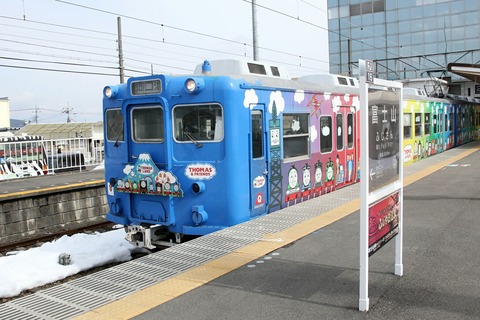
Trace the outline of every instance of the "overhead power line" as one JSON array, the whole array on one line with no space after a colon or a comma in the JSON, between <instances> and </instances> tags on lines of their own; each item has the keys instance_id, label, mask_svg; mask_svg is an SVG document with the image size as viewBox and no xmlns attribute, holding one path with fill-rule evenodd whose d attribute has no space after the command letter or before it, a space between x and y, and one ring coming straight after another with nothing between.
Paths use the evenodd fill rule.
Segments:
<instances>
[{"instance_id":1,"label":"overhead power line","mask_svg":"<svg viewBox=\"0 0 480 320\"><path fill-rule=\"evenodd\" d=\"M20 19L12 17L0 15L0 18L3 18L18 21L27 22L35 24L44 25L50 26L58 28L70 29L74 30L83 31L94 33L103 34L112 36L116 37L116 33L109 32L90 29L70 26L66 26L64 25L45 22L33 20L28 20Z\"/></svg>"},{"instance_id":2,"label":"overhead power line","mask_svg":"<svg viewBox=\"0 0 480 320\"><path fill-rule=\"evenodd\" d=\"M131 19L137 21L152 24L164 28L168 28L174 30L202 36L210 38L244 46L252 47L252 45L244 42L237 41L230 39L216 36L192 30L177 27L157 22L139 18L115 12L96 8L62 0L55 0L55 1L69 5L79 7L90 10L105 13L111 15L119 16L123 18ZM259 46L260 49L267 51L276 53L280 53L289 56L298 57L298 54L291 53ZM226 53L221 51L211 50L211 48L206 48L194 47L195 49L199 49L217 52L220 53ZM329 62L327 61L310 57L303 57L312 61L325 62ZM290 17L290 16L275 10L271 9L271 10L276 12ZM180 45L186 47L193 47L186 45ZM259 6L263 8L270 9L264 6ZM131 37L129 38L134 38L139 39L139 37ZM157 40L149 39L153 41L160 42ZM250 3L252 2L244 0L245 2ZM230 51L228 54L233 55ZM163 38L161 42L165 42ZM146 40L144 37L142 40ZM126 35L123 37L128 37ZM324 29L328 31L327 29L323 28ZM314 25L318 27L318 25Z\"/></svg>"},{"instance_id":3,"label":"overhead power line","mask_svg":"<svg viewBox=\"0 0 480 320\"><path fill-rule=\"evenodd\" d=\"M0 35L4 36L15 37L19 37L23 39L26 39L40 41L54 43L65 45L76 46L80 46L84 48L91 48L105 50L112 50L112 48L88 45L84 43L73 43L61 41L58 41L50 39L44 39L32 37L13 35L5 33L0 33Z\"/></svg>"},{"instance_id":4,"label":"overhead power line","mask_svg":"<svg viewBox=\"0 0 480 320\"><path fill-rule=\"evenodd\" d=\"M104 41L112 41L112 39L108 38L104 38L89 36L77 34L61 32L57 31L40 29L36 28L32 28L24 26L21 26L9 24L0 23L0 25L15 28L30 30L38 32L43 32L53 34L65 35L71 37L71 36L90 39ZM8 17L1 16L1 18L6 18ZM17 20L17 19L9 17L7 18L9 18ZM27 21L31 22L31 19Z\"/></svg>"},{"instance_id":5,"label":"overhead power line","mask_svg":"<svg viewBox=\"0 0 480 320\"><path fill-rule=\"evenodd\" d=\"M118 76L117 74L113 74L94 72L86 72L82 71L66 70L58 69L44 68L32 67L18 66L10 65L0 64L0 67L14 68L18 69L37 70L43 71L62 72L66 73L83 74L93 75L112 76Z\"/></svg>"},{"instance_id":6,"label":"overhead power line","mask_svg":"<svg viewBox=\"0 0 480 320\"><path fill-rule=\"evenodd\" d=\"M98 60L89 58L79 57L67 56L51 54L33 51L15 50L13 49L0 47L0 51L12 52L17 53L46 57L57 58L67 60L85 61L103 63L107 63L114 64L118 63L116 61Z\"/></svg>"},{"instance_id":7,"label":"overhead power line","mask_svg":"<svg viewBox=\"0 0 480 320\"><path fill-rule=\"evenodd\" d=\"M44 45L36 44L20 41L5 39L0 38L0 41L8 42L13 43L26 45L31 46L40 47L44 48L51 49L66 51L82 53L87 54L102 56L107 57L115 57L115 55L105 54L94 52L70 49L57 47Z\"/></svg>"},{"instance_id":8,"label":"overhead power line","mask_svg":"<svg viewBox=\"0 0 480 320\"><path fill-rule=\"evenodd\" d=\"M0 56L0 59L9 60L20 61L29 62L44 63L55 64L71 66L92 67L110 69L118 69L118 67L104 66L86 64L72 63L61 62L55 61L40 60L30 59L16 58L10 57Z\"/></svg>"},{"instance_id":9,"label":"overhead power line","mask_svg":"<svg viewBox=\"0 0 480 320\"><path fill-rule=\"evenodd\" d=\"M155 25L164 28L168 28L179 31L211 38L236 44L246 47L251 47L251 45L246 43L195 31L168 25L131 16L117 13L111 11L103 10L67 1L57 0L58 2L104 13L119 16L138 21ZM160 40L124 35L125 38L165 44L185 48L219 53L234 56L239 56L243 57L247 54L236 53L220 50L213 50L211 48L204 48L197 46L166 41L164 39ZM75 27L45 22L29 20L24 20L10 17L0 16L2 18L24 21L41 25L72 29L85 32L108 35L114 37L116 34L108 32L84 28ZM261 49L280 54L286 55L297 58L300 63L289 63L279 62L284 64L308 69L307 65L301 62L308 60L326 63L328 61L294 54L279 50L275 50L261 47ZM157 64L145 60L126 57L126 60L136 62L188 71L192 70L169 65ZM27 45L38 46L47 48L60 49L54 46L44 46L19 41L15 42ZM76 36L89 37L89 36L66 33L55 31L49 31L38 29L43 32L51 32ZM87 54L99 54L86 51L80 51L71 49L61 48L68 51L72 51ZM104 55L110 57L116 57L116 55ZM132 70L132 72L141 72L137 70ZM267 60L267 61L278 62L278 61ZM53 71L56 69L47 69ZM138 55L143 53L135 53ZM14 68L17 66L9 66ZM95 39L97 37L90 37ZM267 8L263 6L261 8Z\"/></svg>"}]
</instances>

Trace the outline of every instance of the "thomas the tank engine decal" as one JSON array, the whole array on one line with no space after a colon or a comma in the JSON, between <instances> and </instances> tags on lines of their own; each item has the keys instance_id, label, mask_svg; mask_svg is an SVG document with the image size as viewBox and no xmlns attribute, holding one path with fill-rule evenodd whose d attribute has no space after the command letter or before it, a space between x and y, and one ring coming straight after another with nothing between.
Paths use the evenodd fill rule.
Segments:
<instances>
[{"instance_id":1,"label":"thomas the tank engine decal","mask_svg":"<svg viewBox=\"0 0 480 320\"><path fill-rule=\"evenodd\" d=\"M135 193L155 195L179 197L183 197L183 192L178 181L177 177L170 172L159 170L153 162L150 155L146 153L139 155L137 162L133 166L129 165L125 166L123 171L126 175L124 178L117 181L116 190L120 192Z\"/></svg>"}]
</instances>

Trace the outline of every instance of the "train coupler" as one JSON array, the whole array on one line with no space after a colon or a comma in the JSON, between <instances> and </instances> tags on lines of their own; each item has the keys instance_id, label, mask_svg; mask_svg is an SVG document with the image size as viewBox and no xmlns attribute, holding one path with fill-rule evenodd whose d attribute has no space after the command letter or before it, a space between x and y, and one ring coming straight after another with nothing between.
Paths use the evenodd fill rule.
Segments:
<instances>
[{"instance_id":1,"label":"train coupler","mask_svg":"<svg viewBox=\"0 0 480 320\"><path fill-rule=\"evenodd\" d=\"M158 243L167 238L169 233L167 227L163 226L152 226L148 227L140 226L125 226L126 235L125 239L132 244L138 247L143 247L149 249L156 249Z\"/></svg>"}]
</instances>

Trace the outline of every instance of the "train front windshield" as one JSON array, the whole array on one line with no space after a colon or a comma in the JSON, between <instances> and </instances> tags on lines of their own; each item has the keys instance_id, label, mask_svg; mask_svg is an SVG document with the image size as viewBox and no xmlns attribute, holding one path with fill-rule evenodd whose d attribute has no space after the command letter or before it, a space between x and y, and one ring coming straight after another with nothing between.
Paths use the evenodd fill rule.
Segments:
<instances>
[{"instance_id":1,"label":"train front windshield","mask_svg":"<svg viewBox=\"0 0 480 320\"><path fill-rule=\"evenodd\" d=\"M116 143L124 141L124 118L120 108L116 109L110 109L106 111L106 135L107 141L115 141Z\"/></svg>"},{"instance_id":2,"label":"train front windshield","mask_svg":"<svg viewBox=\"0 0 480 320\"><path fill-rule=\"evenodd\" d=\"M219 105L213 104L207 105L191 105L177 106L173 108L174 126L174 137L177 142L210 141L219 141L223 139L223 120L222 109Z\"/></svg>"},{"instance_id":3,"label":"train front windshield","mask_svg":"<svg viewBox=\"0 0 480 320\"><path fill-rule=\"evenodd\" d=\"M136 142L156 142L160 143L164 141L164 131L163 108L159 106L145 107L135 107L132 111L131 119L132 125L132 130L133 140Z\"/></svg>"}]
</instances>

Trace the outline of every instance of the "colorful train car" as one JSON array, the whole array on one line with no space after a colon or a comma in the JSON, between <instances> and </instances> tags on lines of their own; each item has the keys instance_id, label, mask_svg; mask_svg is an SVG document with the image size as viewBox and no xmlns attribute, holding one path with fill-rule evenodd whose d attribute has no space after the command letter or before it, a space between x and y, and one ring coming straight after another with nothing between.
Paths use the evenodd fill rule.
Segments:
<instances>
[{"instance_id":1,"label":"colorful train car","mask_svg":"<svg viewBox=\"0 0 480 320\"><path fill-rule=\"evenodd\" d=\"M403 128L404 140L403 144L404 154L403 158L404 164L409 164L430 156L441 152L452 147L454 143L454 130L453 126L454 120L454 115L452 107L449 100L428 97L423 90L412 88L404 88L403 101Z\"/></svg>"},{"instance_id":2,"label":"colorful train car","mask_svg":"<svg viewBox=\"0 0 480 320\"><path fill-rule=\"evenodd\" d=\"M405 165L412 163L465 143L470 142L478 137L478 132L480 104L478 99L459 96L449 95L445 98L440 98L428 97L423 90L416 88L404 88L403 102L403 125L404 141L403 146L404 150L403 159Z\"/></svg>"},{"instance_id":3,"label":"colorful train car","mask_svg":"<svg viewBox=\"0 0 480 320\"><path fill-rule=\"evenodd\" d=\"M464 144L470 142L478 137L478 133L477 129L478 125L478 114L480 106L480 100L471 97L452 95L448 95L448 97L451 101L452 106L455 111L454 138L454 145L456 146Z\"/></svg>"},{"instance_id":4,"label":"colorful train car","mask_svg":"<svg viewBox=\"0 0 480 320\"><path fill-rule=\"evenodd\" d=\"M136 245L151 248L166 242L181 242L185 235L204 235L310 199L357 182L359 178L360 148L360 110L358 81L354 78L328 74L308 76L292 79L283 67L253 61L219 60L200 64L192 75L155 75L128 79L128 83L104 88L105 176L109 210L107 220L126 226L127 239ZM403 100L404 164L409 164L471 140L478 135L480 112L478 101L459 98L430 98L420 89L404 88Z\"/></svg>"},{"instance_id":5,"label":"colorful train car","mask_svg":"<svg viewBox=\"0 0 480 320\"><path fill-rule=\"evenodd\" d=\"M291 80L286 70L278 66L235 60L219 60L199 66L194 75L179 76L157 75L131 79L125 84L105 88L104 106L105 140L105 171L107 194L110 211L107 215L108 220L127 226L127 238L137 245L152 248L162 240L181 242L183 235L202 235L228 227L356 182L359 156L359 104L357 79L325 74Z\"/></svg>"}]
</instances>

